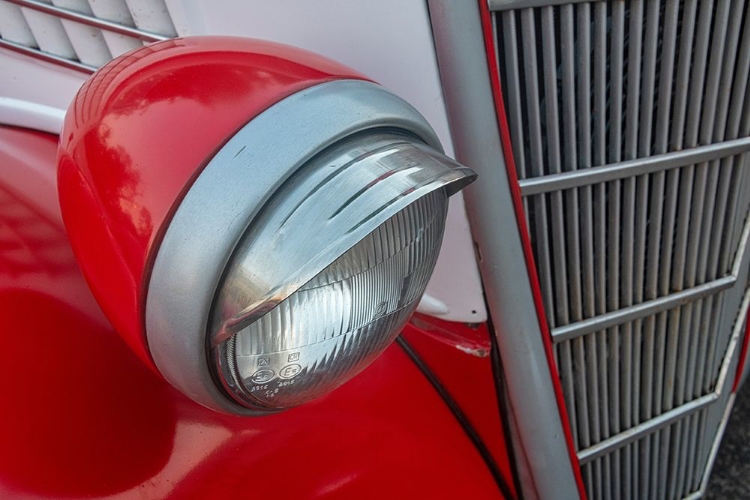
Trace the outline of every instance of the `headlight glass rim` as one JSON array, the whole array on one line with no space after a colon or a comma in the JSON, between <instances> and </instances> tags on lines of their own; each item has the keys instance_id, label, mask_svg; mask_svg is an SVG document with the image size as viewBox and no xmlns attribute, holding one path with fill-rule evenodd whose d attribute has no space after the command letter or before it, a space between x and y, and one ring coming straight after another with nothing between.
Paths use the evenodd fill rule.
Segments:
<instances>
[{"instance_id":1,"label":"headlight glass rim","mask_svg":"<svg viewBox=\"0 0 750 500\"><path fill-rule=\"evenodd\" d=\"M409 234L393 234L404 226L393 221L398 218L401 222L412 223L412 238L374 265L339 281L332 281L328 284L339 284L350 278L359 279L367 274L375 273L378 267L393 267L394 262L406 259L412 264L405 267L410 289L412 276L417 275L416 289L411 289L408 302L392 310L384 309L382 316L374 312L370 322L349 330L340 332L340 336L325 339L321 342L257 355L254 359L272 359L278 355L285 356L291 350L303 353L327 343L335 346L333 351L322 358L345 358L335 362L346 365L348 352L343 355L336 347L346 344L346 339L370 338L370 342L362 342L355 357L363 357L346 371L329 359L329 367L336 373L324 390L308 382L312 379L326 379L328 373L315 371L307 372L309 363L304 353L299 361L301 373L293 379L304 381L294 387L284 380L278 365L272 361L263 366L253 365L254 374L269 371L270 380L248 382L238 366L236 350L239 336L253 333L260 335L259 331L252 332L254 324L249 325L220 344L211 348L213 375L227 395L239 403L258 411L273 412L300 405L328 393L345 383L364 369L385 350L400 332L415 310L436 264L445 228L448 206L448 193L440 187L422 196L394 214L331 263L331 267L351 253L366 247L375 239L387 240L392 247L392 240L407 238ZM261 396L266 390L280 392L281 399L294 400L294 404L277 403ZM314 395L288 395L305 384ZM315 285L324 270L299 289L300 294L308 290L308 283ZM379 305L376 293L372 298L368 295L366 299L372 310ZM272 314L280 307L293 308L285 302L294 298L295 293L266 314ZM429 213L426 226L417 225L425 219L418 212ZM377 288L391 284L381 282L372 284ZM295 315L279 313L280 317L287 318ZM403 287L404 280L399 287L403 293L408 293ZM385 319L385 326L374 324ZM254 398L252 393L255 389L261 389ZM281 324L276 321L266 321L275 325ZM355 309L358 304L349 304ZM371 326L373 331L365 331Z\"/></svg>"}]
</instances>

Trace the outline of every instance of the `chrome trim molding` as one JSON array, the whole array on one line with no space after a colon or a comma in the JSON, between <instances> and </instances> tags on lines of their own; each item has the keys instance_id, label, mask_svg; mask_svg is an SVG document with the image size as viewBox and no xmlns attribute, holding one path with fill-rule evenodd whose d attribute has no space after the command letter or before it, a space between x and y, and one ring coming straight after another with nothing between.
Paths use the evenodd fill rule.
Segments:
<instances>
[{"instance_id":1,"label":"chrome trim molding","mask_svg":"<svg viewBox=\"0 0 750 500\"><path fill-rule=\"evenodd\" d=\"M748 241L750 234L750 217L745 222L739 246L732 267L732 274L700 285L654 299L577 322L554 328L551 332L554 342L558 343L628 322L634 320L669 310L710 295L714 295L733 286L737 281L742 263L747 261Z\"/></svg>"},{"instance_id":2,"label":"chrome trim molding","mask_svg":"<svg viewBox=\"0 0 750 500\"><path fill-rule=\"evenodd\" d=\"M253 119L225 144L202 171L181 202L165 234L155 259L147 294L145 319L148 342L155 364L168 381L201 404L222 412L250 415L258 414L233 402L220 391L212 377L208 365L207 338L211 309L222 274L236 246L252 221L276 189L309 160L325 148L354 133L376 128L400 129L413 134L438 151L442 151L439 141L428 124L414 108L376 84L360 81L341 80L321 84L299 92L277 103ZM277 165L274 169L262 168L270 164Z\"/></svg>"},{"instance_id":3,"label":"chrome trim molding","mask_svg":"<svg viewBox=\"0 0 750 500\"><path fill-rule=\"evenodd\" d=\"M530 477L533 484L522 482L526 495L544 498L577 498L579 493L567 445L536 310L527 266L500 139L482 32L483 32L478 2L453 2L449 0L430 0L428 4L435 40L439 67L457 159L478 173L480 180L464 190L467 207L471 217L472 229L480 255L480 269L502 361L513 416L520 425L516 425L522 455L528 458L529 471L522 471L522 477Z\"/></svg>"},{"instance_id":4,"label":"chrome trim molding","mask_svg":"<svg viewBox=\"0 0 750 500\"><path fill-rule=\"evenodd\" d=\"M0 124L22 127L47 132L54 134L59 134L64 120L65 114L64 110L32 102L4 97L0 97Z\"/></svg>"},{"instance_id":5,"label":"chrome trim molding","mask_svg":"<svg viewBox=\"0 0 750 500\"><path fill-rule=\"evenodd\" d=\"M19 6L31 9L60 18L65 19L96 28L140 39L146 42L154 42L167 40L169 37L119 24L71 10L49 4L36 0L3 0L7 2L15 4Z\"/></svg>"},{"instance_id":6,"label":"chrome trim molding","mask_svg":"<svg viewBox=\"0 0 750 500\"><path fill-rule=\"evenodd\" d=\"M697 147L680 151L630 160L582 170L577 170L520 180L520 184L523 196L528 196L586 186L622 179L629 177L658 172L680 167L703 163L732 156L750 151L750 136L738 139ZM711 168L719 168L719 164L711 162Z\"/></svg>"},{"instance_id":7,"label":"chrome trim molding","mask_svg":"<svg viewBox=\"0 0 750 500\"><path fill-rule=\"evenodd\" d=\"M551 332L554 342L558 343L628 322L634 320L672 309L707 296L716 294L731 287L736 283L736 278L733 274L710 282L652 300L643 302L584 320L555 328Z\"/></svg>"},{"instance_id":8,"label":"chrome trim molding","mask_svg":"<svg viewBox=\"0 0 750 500\"><path fill-rule=\"evenodd\" d=\"M666 412L652 419L646 421L621 433L615 435L577 453L579 460L582 465L600 457L618 448L622 447L658 430L690 414L698 411L714 403L719 398L716 393L709 394Z\"/></svg>"}]
</instances>

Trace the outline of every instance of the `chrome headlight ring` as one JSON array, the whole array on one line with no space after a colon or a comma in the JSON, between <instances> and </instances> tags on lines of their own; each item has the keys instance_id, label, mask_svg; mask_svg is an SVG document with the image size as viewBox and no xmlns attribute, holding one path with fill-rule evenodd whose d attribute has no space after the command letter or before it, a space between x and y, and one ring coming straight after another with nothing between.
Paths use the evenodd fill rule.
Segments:
<instances>
[{"instance_id":1,"label":"chrome headlight ring","mask_svg":"<svg viewBox=\"0 0 750 500\"><path fill-rule=\"evenodd\" d=\"M146 326L149 348L160 372L174 385L202 405L227 413L257 415L302 403L339 385L363 368L390 343L413 310L433 268L442 235L448 196L473 180L474 173L443 156L435 133L416 110L378 85L362 81L343 80L324 83L289 96L254 118L221 148L188 190L166 231L151 272L146 303ZM411 251L417 251L421 259L403 272L419 275L411 289L397 273L383 271L368 278L399 293L373 293L366 317L350 321L335 334L301 338L299 328L286 341L269 325L273 323L269 311L281 314L297 296L325 305L335 293L354 310L362 295L330 287L378 266L384 269ZM379 230L387 240L398 217L409 221L402 243L389 245L394 254L363 265L368 236ZM372 323L387 324L386 332L358 345L356 352L345 347ZM308 331L321 325L314 312L296 320ZM359 263L348 274L334 265L339 258Z\"/></svg>"}]
</instances>

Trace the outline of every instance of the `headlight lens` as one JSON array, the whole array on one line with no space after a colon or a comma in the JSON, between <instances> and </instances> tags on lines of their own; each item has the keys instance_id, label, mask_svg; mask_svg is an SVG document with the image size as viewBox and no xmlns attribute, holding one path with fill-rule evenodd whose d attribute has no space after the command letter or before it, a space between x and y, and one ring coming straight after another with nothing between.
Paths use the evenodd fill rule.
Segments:
<instances>
[{"instance_id":1,"label":"headlight lens","mask_svg":"<svg viewBox=\"0 0 750 500\"><path fill-rule=\"evenodd\" d=\"M386 348L399 332L416 307L435 265L443 233L448 204L445 191L439 190L426 195L394 215L276 307L220 345L215 351L222 381L233 396L249 406L267 409L281 409L299 405L330 391L356 375Z\"/></svg>"},{"instance_id":2,"label":"headlight lens","mask_svg":"<svg viewBox=\"0 0 750 500\"><path fill-rule=\"evenodd\" d=\"M329 392L354 376L376 358L397 335L418 304L434 268L441 245L450 193L473 178L473 174L409 135L388 131L362 133L340 142L309 161L307 166L278 190L240 242L228 264L214 303L209 339L214 376L235 401L254 410L275 410L296 406Z\"/></svg>"}]
</instances>

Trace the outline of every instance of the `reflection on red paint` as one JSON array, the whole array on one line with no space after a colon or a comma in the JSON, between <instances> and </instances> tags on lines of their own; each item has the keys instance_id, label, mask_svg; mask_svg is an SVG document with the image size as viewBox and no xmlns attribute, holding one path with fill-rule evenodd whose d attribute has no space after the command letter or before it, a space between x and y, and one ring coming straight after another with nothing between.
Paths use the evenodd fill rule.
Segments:
<instances>
[{"instance_id":1,"label":"reflection on red paint","mask_svg":"<svg viewBox=\"0 0 750 500\"><path fill-rule=\"evenodd\" d=\"M480 456L434 390L398 346L392 346L363 373L324 398L293 410L258 418L243 418L219 414L193 403L148 369L128 348L97 307L77 267L57 213L55 185L44 180L54 168L55 140L52 136L0 127L0 302L0 321L3 347L0 351L0 447L0 498L167 498L272 497L277 498L499 498L498 489ZM19 144L34 154L12 157L4 153Z\"/></svg>"},{"instance_id":2,"label":"reflection on red paint","mask_svg":"<svg viewBox=\"0 0 750 500\"><path fill-rule=\"evenodd\" d=\"M162 438L173 434L176 422L174 404L166 394L167 386L153 384L153 376L134 356L116 356L122 350L122 341L110 334L102 334L101 327L71 307L52 297L35 292L11 289L0 292L0 323L14 332L4 338L0 356L3 375L0 379L2 419L0 438L4 452L0 454L0 475L5 486L17 491L33 491L38 494L60 496L107 495L145 481L162 468L172 452L172 440ZM120 469L110 466L115 455L118 463L127 465ZM143 386L151 386L149 391L143 393ZM76 332L73 340L68 332Z\"/></svg>"}]
</instances>

